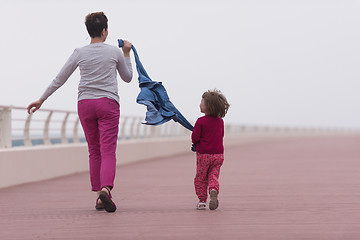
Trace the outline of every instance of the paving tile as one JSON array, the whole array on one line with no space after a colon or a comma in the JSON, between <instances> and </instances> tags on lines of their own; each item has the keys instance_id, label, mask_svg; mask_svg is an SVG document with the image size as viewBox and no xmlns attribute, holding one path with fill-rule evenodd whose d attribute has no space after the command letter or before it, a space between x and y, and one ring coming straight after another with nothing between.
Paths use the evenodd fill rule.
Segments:
<instances>
[{"instance_id":1,"label":"paving tile","mask_svg":"<svg viewBox=\"0 0 360 240\"><path fill-rule=\"evenodd\" d=\"M113 196L119 209L114 213L99 212L94 209L96 195L90 192L88 172L35 183L0 189L0 240L37 239L75 239L79 240L106 239L157 239L183 240L190 239L252 239L256 240L269 239L279 240L308 239L323 239L330 240L349 239L360 240L360 136L329 136L286 139L244 144L226 149L225 162L220 175L220 208L214 211L199 211L195 209L197 201L193 186L195 170L195 155L191 153L118 167Z\"/></svg>"}]
</instances>

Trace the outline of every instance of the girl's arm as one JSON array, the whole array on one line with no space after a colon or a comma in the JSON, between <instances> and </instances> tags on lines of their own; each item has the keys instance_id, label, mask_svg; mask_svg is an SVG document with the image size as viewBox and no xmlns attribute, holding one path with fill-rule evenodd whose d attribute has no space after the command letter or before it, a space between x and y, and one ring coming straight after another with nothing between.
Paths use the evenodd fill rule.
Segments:
<instances>
[{"instance_id":1,"label":"girl's arm","mask_svg":"<svg viewBox=\"0 0 360 240\"><path fill-rule=\"evenodd\" d=\"M196 144L200 142L201 132L201 126L198 122L198 120L195 124L195 125L193 129L191 137L192 139L192 143L196 145Z\"/></svg>"},{"instance_id":2,"label":"girl's arm","mask_svg":"<svg viewBox=\"0 0 360 240\"><path fill-rule=\"evenodd\" d=\"M224 123L223 119L221 119L222 121L222 137L224 137Z\"/></svg>"}]
</instances>

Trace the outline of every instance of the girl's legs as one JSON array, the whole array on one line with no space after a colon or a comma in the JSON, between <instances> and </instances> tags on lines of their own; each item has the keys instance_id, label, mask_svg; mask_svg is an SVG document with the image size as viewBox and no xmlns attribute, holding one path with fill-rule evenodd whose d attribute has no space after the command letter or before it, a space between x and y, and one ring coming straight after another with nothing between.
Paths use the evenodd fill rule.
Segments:
<instances>
[{"instance_id":1,"label":"girl's legs","mask_svg":"<svg viewBox=\"0 0 360 240\"><path fill-rule=\"evenodd\" d=\"M224 155L222 154L214 154L211 160L210 166L208 172L208 183L209 191L213 189L219 192L219 183L218 178L219 180L220 169L223 163L224 159Z\"/></svg>"},{"instance_id":2,"label":"girl's legs","mask_svg":"<svg viewBox=\"0 0 360 240\"><path fill-rule=\"evenodd\" d=\"M219 180L218 182L220 172L220 168L223 164L224 158L223 154L213 154L212 157L211 162L208 173L208 180L209 184L208 184L210 196L209 208L210 210L214 210L218 208L219 204L219 202L217 198L219 191Z\"/></svg>"},{"instance_id":3,"label":"girl's legs","mask_svg":"<svg viewBox=\"0 0 360 240\"><path fill-rule=\"evenodd\" d=\"M210 161L209 154L203 154L197 153L197 166L196 175L194 181L196 195L198 196L200 202L206 202L207 198L208 177L208 172Z\"/></svg>"},{"instance_id":4,"label":"girl's legs","mask_svg":"<svg viewBox=\"0 0 360 240\"><path fill-rule=\"evenodd\" d=\"M107 186L112 189L115 176L116 162L116 147L120 112L118 103L116 101L105 98L93 99L82 100L78 102L78 112L88 145L89 153L90 177L93 191L100 191L102 188Z\"/></svg>"}]
</instances>

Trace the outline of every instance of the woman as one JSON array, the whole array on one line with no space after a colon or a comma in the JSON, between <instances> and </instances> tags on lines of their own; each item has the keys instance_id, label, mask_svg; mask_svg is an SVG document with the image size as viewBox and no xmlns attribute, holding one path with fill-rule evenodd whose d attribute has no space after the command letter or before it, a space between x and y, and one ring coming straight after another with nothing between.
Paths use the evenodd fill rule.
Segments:
<instances>
[{"instance_id":1,"label":"woman","mask_svg":"<svg viewBox=\"0 0 360 240\"><path fill-rule=\"evenodd\" d=\"M100 211L104 209L108 212L115 212L116 206L112 199L110 191L113 190L116 166L116 151L118 132L118 127L120 114L118 90L117 75L118 71L122 80L128 83L132 80L132 68L130 56L130 51L132 46L130 42L124 40L123 54L119 48L104 43L108 35L108 20L103 12L96 12L87 15L85 22L86 27L91 39L90 45L75 49L73 53L67 61L59 73L39 99L28 106L28 113L37 111L46 99L60 87L64 84L78 66L80 70L80 82L78 88L78 114L84 131L88 146L89 155L90 177L92 187L92 191L96 191L98 195L95 208Z\"/></svg>"}]
</instances>

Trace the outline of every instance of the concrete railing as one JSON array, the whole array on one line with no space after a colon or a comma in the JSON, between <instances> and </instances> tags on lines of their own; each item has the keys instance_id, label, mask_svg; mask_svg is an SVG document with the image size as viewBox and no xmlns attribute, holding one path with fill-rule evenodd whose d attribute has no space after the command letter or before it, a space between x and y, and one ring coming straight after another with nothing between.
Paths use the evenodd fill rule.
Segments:
<instances>
[{"instance_id":1,"label":"concrete railing","mask_svg":"<svg viewBox=\"0 0 360 240\"><path fill-rule=\"evenodd\" d=\"M28 115L24 107L0 106L0 188L31 182L44 180L76 173L88 171L88 152L87 145L84 141L76 112L48 110L43 109L33 114ZM141 117L121 117L119 137L116 155L117 159L117 166L133 162L170 156L190 152L191 142L190 136L191 132L173 121L159 126L150 126L141 124ZM226 124L224 143L226 148L232 145L237 145L245 143L306 136L319 136L331 134L359 134L358 130L344 129L298 128L233 125ZM15 141L22 141L22 147L12 147ZM40 141L39 145L35 147L35 141ZM57 139L57 144L53 141Z\"/></svg>"},{"instance_id":2,"label":"concrete railing","mask_svg":"<svg viewBox=\"0 0 360 240\"><path fill-rule=\"evenodd\" d=\"M25 107L3 106L0 105L0 148L9 148L17 146L49 145L59 143L77 143L85 141L84 135L79 122L77 112L73 111L54 110L46 109L40 109L35 113L28 114ZM120 116L119 137L120 141L135 139L139 139L159 137L169 137L184 136L189 131L178 124L172 121L157 127L141 124L143 118L135 116Z\"/></svg>"},{"instance_id":3,"label":"concrete railing","mask_svg":"<svg viewBox=\"0 0 360 240\"><path fill-rule=\"evenodd\" d=\"M25 107L5 106L0 105L0 148L9 148L17 146L50 145L58 143L77 143L85 141L83 132L79 125L78 112L49 109L40 109L34 114L28 114ZM141 124L143 118L135 116L120 116L119 141L165 137L179 137L188 135L189 131L180 125L172 121L159 126L152 126ZM225 124L225 135L229 136L242 134L243 135L275 135L283 135L324 134L345 133L360 132L356 129L324 128L311 128L289 127L239 125Z\"/></svg>"}]
</instances>

